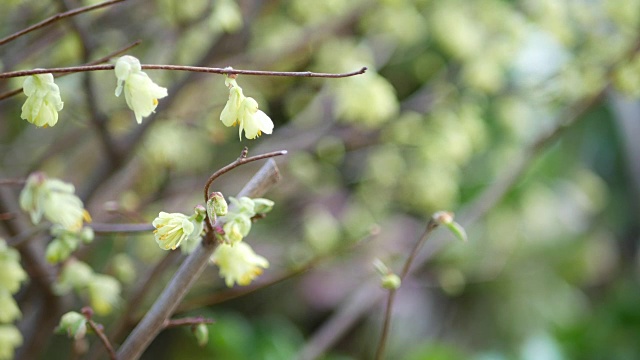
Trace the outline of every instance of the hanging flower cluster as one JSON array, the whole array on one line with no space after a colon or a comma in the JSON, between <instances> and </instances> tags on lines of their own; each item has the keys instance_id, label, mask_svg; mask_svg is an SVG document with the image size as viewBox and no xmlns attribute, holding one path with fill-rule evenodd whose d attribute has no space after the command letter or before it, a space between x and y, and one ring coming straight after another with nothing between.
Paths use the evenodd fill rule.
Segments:
<instances>
[{"instance_id":1,"label":"hanging flower cluster","mask_svg":"<svg viewBox=\"0 0 640 360\"><path fill-rule=\"evenodd\" d=\"M21 317L21 312L13 296L19 290L22 283L27 279L27 275L20 264L20 256L18 251L8 246L4 239L0 238L0 359L12 359L13 355L14 349L22 344L23 339L21 333L12 323Z\"/></svg>"},{"instance_id":2,"label":"hanging flower cluster","mask_svg":"<svg viewBox=\"0 0 640 360\"><path fill-rule=\"evenodd\" d=\"M260 136L263 132L270 135L273 131L274 125L269 116L259 109L256 100L250 97L245 97L241 88L237 83L234 76L226 76L225 83L229 90L229 98L221 114L220 119L226 127L239 125L239 138L242 139L242 133L244 129L246 139L253 139Z\"/></svg>"},{"instance_id":3,"label":"hanging flower cluster","mask_svg":"<svg viewBox=\"0 0 640 360\"><path fill-rule=\"evenodd\" d=\"M231 208L222 219L224 234L223 242L218 246L212 256L211 261L219 267L221 277L225 278L225 282L228 287L232 287L234 283L243 286L248 285L255 278L262 273L263 269L268 268L269 264L265 258L256 254L248 244L242 240L250 231L253 217L264 214L270 211L274 205L273 201L261 198L253 199L247 197L235 198L230 196Z\"/></svg>"}]
</instances>

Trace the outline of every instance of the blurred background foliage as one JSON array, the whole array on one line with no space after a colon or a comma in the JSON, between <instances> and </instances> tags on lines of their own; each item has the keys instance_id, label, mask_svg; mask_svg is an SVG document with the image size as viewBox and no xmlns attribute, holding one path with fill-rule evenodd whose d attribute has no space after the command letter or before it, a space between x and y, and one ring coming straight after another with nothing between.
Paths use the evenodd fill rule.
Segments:
<instances>
[{"instance_id":1,"label":"blurred background foliage","mask_svg":"<svg viewBox=\"0 0 640 360\"><path fill-rule=\"evenodd\" d=\"M303 353L364 287L377 282L370 260L378 256L398 272L432 212L444 209L462 213L470 241L464 245L445 236L444 246L426 247L419 265L399 290L387 352L390 359L637 359L640 355L640 299L638 249L640 182L640 125L640 55L629 55L639 44L640 0L431 0L337 1L131 0L40 30L0 48L2 70L72 66L102 56L141 38L142 43L129 52L144 63L194 65L287 71L347 72L368 66L367 74L346 79L319 79L239 76L238 82L275 122L275 134L239 143L235 128L225 128L218 119L227 97L222 76L153 71L148 74L170 92L124 161L101 171L106 155L93 126L82 74L57 78L65 105L55 128L37 129L19 118L24 95L0 102L0 167L3 177L24 177L36 169L76 184L95 222L150 222L160 210L189 213L200 201L203 183L211 173L235 158L246 144L252 154L279 149L290 150L286 159L278 159L284 179L266 196L277 203L274 211L256 225L248 242L272 263L258 285L314 263L313 270L235 300L218 303L211 294L228 291L212 266L207 270L184 303L185 314L214 317L207 347L199 348L187 329L165 330L144 356L149 359L288 359ZM131 273L143 273L164 256L150 234L103 236L77 255L98 271L117 274L115 261L130 264L121 275L125 298L136 282ZM362 302L363 310L324 352L323 359L371 358L377 343L384 310L382 301ZM123 100L112 96L116 80L111 72L91 73L99 113L106 115L107 130L123 141L139 131ZM60 11L98 1L3 1L1 34L9 34ZM226 196L235 194L258 166L245 166L216 184ZM506 195L478 203L512 171L517 176L520 161L525 170L515 183L503 186ZM69 339L52 335L48 347L69 354ZM171 275L171 267L146 296L149 304ZM20 79L0 82L3 91L21 86ZM555 140L535 145L550 132ZM76 28L91 30L83 41ZM109 328L112 317L98 319Z\"/></svg>"}]
</instances>

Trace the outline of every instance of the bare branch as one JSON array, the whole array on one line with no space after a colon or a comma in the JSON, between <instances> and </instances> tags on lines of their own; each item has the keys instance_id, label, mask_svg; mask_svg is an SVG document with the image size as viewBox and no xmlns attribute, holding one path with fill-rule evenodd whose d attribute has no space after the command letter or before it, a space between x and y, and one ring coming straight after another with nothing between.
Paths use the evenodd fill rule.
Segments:
<instances>
[{"instance_id":1,"label":"bare branch","mask_svg":"<svg viewBox=\"0 0 640 360\"><path fill-rule=\"evenodd\" d=\"M391 289L388 293L387 301L384 318L382 330L375 357L376 360L381 360L383 359L390 326L393 306L394 301L397 289ZM415 258L426 241L430 237L433 232L439 225L432 216L430 219L424 232L410 253L403 267L400 277L402 281L407 275Z\"/></svg>"},{"instance_id":2,"label":"bare branch","mask_svg":"<svg viewBox=\"0 0 640 360\"><path fill-rule=\"evenodd\" d=\"M173 319L167 319L164 324L164 329L175 327L204 324L211 324L215 322L215 320L202 317L187 317L189 318Z\"/></svg>"},{"instance_id":3,"label":"bare branch","mask_svg":"<svg viewBox=\"0 0 640 360\"><path fill-rule=\"evenodd\" d=\"M88 63L85 65L96 65L101 64L107 62L112 58L116 56L124 53L141 43L141 39L134 42L101 58ZM22 92L22 88L16 88L18 89L11 90L0 94L0 101L5 99L19 94ZM62 74L54 76L57 77L61 77L69 74Z\"/></svg>"},{"instance_id":4,"label":"bare branch","mask_svg":"<svg viewBox=\"0 0 640 360\"><path fill-rule=\"evenodd\" d=\"M93 314L93 309L89 306L82 308L81 313L87 318L87 322L90 327L99 338L106 349L108 353L111 360L116 360L116 355L114 349L109 340L106 336L101 325L97 324L91 319Z\"/></svg>"},{"instance_id":5,"label":"bare branch","mask_svg":"<svg viewBox=\"0 0 640 360\"><path fill-rule=\"evenodd\" d=\"M40 22L15 33L4 38L0 40L0 46L5 44L16 39L17 38L35 30L39 29L55 22L62 19L80 14L85 12L112 5L126 0L110 0L105 2L94 5L79 8L65 12L57 14Z\"/></svg>"},{"instance_id":6,"label":"bare branch","mask_svg":"<svg viewBox=\"0 0 640 360\"><path fill-rule=\"evenodd\" d=\"M367 67L363 67L358 70L346 73L318 73L309 71L297 72L264 71L256 70L243 70L228 68L201 67L193 66L171 65L141 65L141 68L147 70L160 70L181 71L201 73L209 73L225 75L242 75L265 76L294 77L340 78L350 77L366 73ZM114 70L115 65L110 64L108 65L88 65L69 67L57 68L24 70L0 73L0 79L12 78L39 74L52 73L73 73L93 71L97 71Z\"/></svg>"}]
</instances>

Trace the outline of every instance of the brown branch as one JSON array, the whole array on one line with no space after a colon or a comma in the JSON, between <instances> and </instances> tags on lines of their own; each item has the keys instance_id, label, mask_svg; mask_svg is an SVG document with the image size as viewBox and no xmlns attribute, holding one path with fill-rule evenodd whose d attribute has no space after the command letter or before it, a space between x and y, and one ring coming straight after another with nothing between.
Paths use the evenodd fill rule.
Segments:
<instances>
[{"instance_id":1,"label":"brown branch","mask_svg":"<svg viewBox=\"0 0 640 360\"><path fill-rule=\"evenodd\" d=\"M0 186L21 186L25 184L26 182L27 181L23 178L19 179L17 178L13 179L0 179Z\"/></svg>"},{"instance_id":2,"label":"brown branch","mask_svg":"<svg viewBox=\"0 0 640 360\"><path fill-rule=\"evenodd\" d=\"M94 5L88 6L83 7L57 14L38 23L28 27L4 38L0 40L0 46L5 44L16 39L17 38L35 30L39 29L55 22L62 19L100 8L112 5L126 0L111 0L105 2Z\"/></svg>"},{"instance_id":3,"label":"brown branch","mask_svg":"<svg viewBox=\"0 0 640 360\"><path fill-rule=\"evenodd\" d=\"M121 224L99 223L91 223L87 225L87 226L92 228L96 234L128 233L145 232L153 231L154 227L149 223L127 223Z\"/></svg>"},{"instance_id":4,"label":"brown branch","mask_svg":"<svg viewBox=\"0 0 640 360\"><path fill-rule=\"evenodd\" d=\"M150 269L138 283L135 288L130 294L126 303L127 305L112 326L111 337L117 342L126 335L126 331L134 324L136 313L146 297L149 293L151 288L164 273L164 271L180 258L181 252L171 251L151 269Z\"/></svg>"},{"instance_id":5,"label":"brown branch","mask_svg":"<svg viewBox=\"0 0 640 360\"><path fill-rule=\"evenodd\" d=\"M306 77L329 78L341 78L354 76L366 73L367 67L363 67L358 70L346 73L318 73L309 71L299 72L266 71L254 70L243 70L228 68L201 67L193 66L171 65L141 65L142 69L149 70L160 70L181 71L201 73L209 73L225 75L229 75L233 74L238 75L270 76L291 77ZM12 78L39 74L54 73L73 73L93 71L97 71L114 70L115 65L110 64L108 65L88 65L58 68L40 69L23 70L0 73L0 79Z\"/></svg>"},{"instance_id":6,"label":"brown branch","mask_svg":"<svg viewBox=\"0 0 640 360\"><path fill-rule=\"evenodd\" d=\"M96 65L101 64L107 62L112 58L118 55L122 54L141 43L142 41L138 40L128 45L103 57L99 59L93 61L84 65ZM22 92L22 88L17 88L0 94L0 101L14 96L19 94ZM56 78L64 76L69 75L68 73L66 74L60 74L55 76Z\"/></svg>"},{"instance_id":7,"label":"brown branch","mask_svg":"<svg viewBox=\"0 0 640 360\"><path fill-rule=\"evenodd\" d=\"M93 311L91 307L86 306L82 308L81 313L87 318L87 322L90 327L99 338L106 349L108 353L111 360L116 360L117 358L114 349L109 340L105 334L101 325L97 324L93 321L91 319L93 315Z\"/></svg>"},{"instance_id":8,"label":"brown branch","mask_svg":"<svg viewBox=\"0 0 640 360\"><path fill-rule=\"evenodd\" d=\"M173 319L166 319L163 325L164 329L167 329L175 327L204 324L211 324L215 322L215 320L202 317L187 317L189 318Z\"/></svg>"}]
</instances>

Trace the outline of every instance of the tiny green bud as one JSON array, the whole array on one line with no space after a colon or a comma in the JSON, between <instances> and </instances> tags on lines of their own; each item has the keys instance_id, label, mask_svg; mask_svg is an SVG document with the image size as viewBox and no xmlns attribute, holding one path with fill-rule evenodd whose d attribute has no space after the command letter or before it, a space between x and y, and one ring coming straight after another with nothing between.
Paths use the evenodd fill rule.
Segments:
<instances>
[{"instance_id":1,"label":"tiny green bud","mask_svg":"<svg viewBox=\"0 0 640 360\"><path fill-rule=\"evenodd\" d=\"M255 213L259 214L263 214L271 211L274 205L274 202L268 199L262 198L255 198L254 200L253 198L254 205L254 209Z\"/></svg>"},{"instance_id":2,"label":"tiny green bud","mask_svg":"<svg viewBox=\"0 0 640 360\"><path fill-rule=\"evenodd\" d=\"M77 340L82 338L86 335L87 329L86 325L87 321L86 317L79 313L71 311L65 314L61 317L59 325L56 329L56 332L61 333L66 332L68 336L73 338Z\"/></svg>"},{"instance_id":3,"label":"tiny green bud","mask_svg":"<svg viewBox=\"0 0 640 360\"><path fill-rule=\"evenodd\" d=\"M394 290L399 288L401 284L401 280L399 276L395 274L391 273L389 273L381 278L381 286L386 289L390 290Z\"/></svg>"},{"instance_id":4,"label":"tiny green bud","mask_svg":"<svg viewBox=\"0 0 640 360\"><path fill-rule=\"evenodd\" d=\"M223 195L219 192L212 192L207 203L207 212L210 219L212 219L212 223L216 218L216 216L225 216L228 211L228 205Z\"/></svg>"},{"instance_id":5,"label":"tiny green bud","mask_svg":"<svg viewBox=\"0 0 640 360\"><path fill-rule=\"evenodd\" d=\"M440 225L445 225L450 224L452 221L453 223L454 215L452 212L444 211L439 211L435 213L434 213L432 218L435 221Z\"/></svg>"},{"instance_id":6,"label":"tiny green bud","mask_svg":"<svg viewBox=\"0 0 640 360\"><path fill-rule=\"evenodd\" d=\"M466 243L468 238L466 232L462 226L454 221L454 215L452 212L444 211L439 211L433 214L433 220L440 225L446 226L452 234L462 241Z\"/></svg>"},{"instance_id":7,"label":"tiny green bud","mask_svg":"<svg viewBox=\"0 0 640 360\"><path fill-rule=\"evenodd\" d=\"M194 221L199 222L203 222L207 211L202 205L197 205L194 209L194 215L193 217Z\"/></svg>"},{"instance_id":8,"label":"tiny green bud","mask_svg":"<svg viewBox=\"0 0 640 360\"><path fill-rule=\"evenodd\" d=\"M193 331L199 346L203 347L204 346L208 343L209 337L208 328L205 324L201 323L201 324L196 325Z\"/></svg>"},{"instance_id":9,"label":"tiny green bud","mask_svg":"<svg viewBox=\"0 0 640 360\"><path fill-rule=\"evenodd\" d=\"M92 242L95 236L94 231L91 227L83 227L81 231L79 236L83 243L87 244Z\"/></svg>"}]
</instances>

